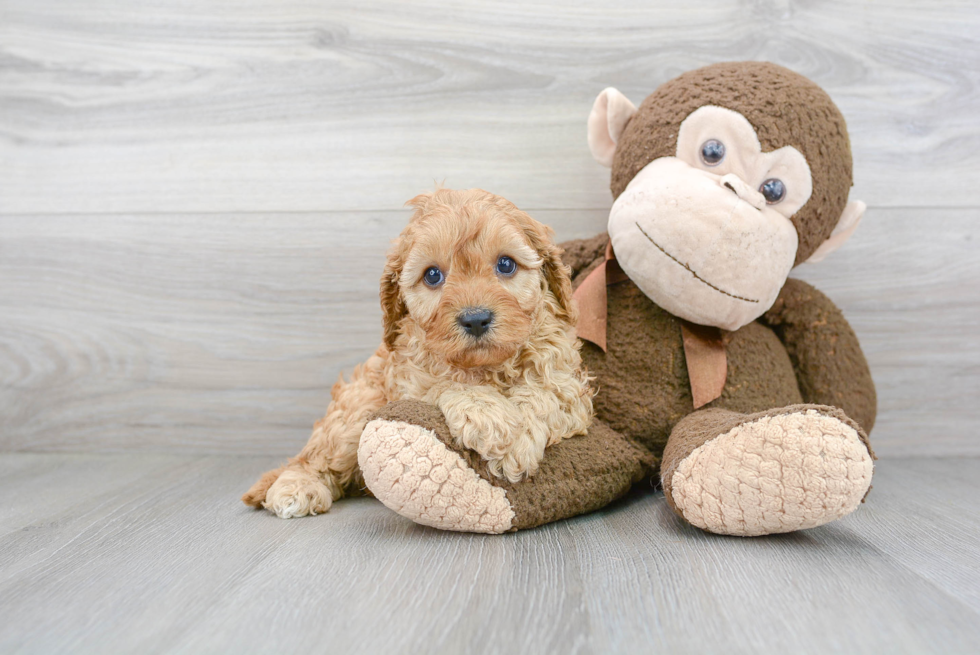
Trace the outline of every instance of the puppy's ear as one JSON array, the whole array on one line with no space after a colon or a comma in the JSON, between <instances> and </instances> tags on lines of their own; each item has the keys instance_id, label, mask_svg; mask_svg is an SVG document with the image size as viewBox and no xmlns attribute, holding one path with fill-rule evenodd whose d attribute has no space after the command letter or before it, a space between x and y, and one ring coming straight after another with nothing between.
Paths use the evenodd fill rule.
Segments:
<instances>
[{"instance_id":1,"label":"puppy's ear","mask_svg":"<svg viewBox=\"0 0 980 655\"><path fill-rule=\"evenodd\" d=\"M569 323L575 323L577 316L576 308L572 300L571 269L563 263L561 257L563 250L554 244L554 231L550 228L527 216L521 223L526 237L543 261L542 270L548 288L558 304L555 313L558 318Z\"/></svg>"},{"instance_id":2,"label":"puppy's ear","mask_svg":"<svg viewBox=\"0 0 980 655\"><path fill-rule=\"evenodd\" d=\"M394 342L398 334L399 322L408 314L407 309L401 297L399 279L404 263L404 252L406 248L403 235L396 240L388 253L385 267L382 275L380 287L380 300L383 313L383 342L390 352L394 347Z\"/></svg>"},{"instance_id":3,"label":"puppy's ear","mask_svg":"<svg viewBox=\"0 0 980 655\"><path fill-rule=\"evenodd\" d=\"M409 313L401 297L399 280L412 239L412 225L425 215L430 204L438 191L437 191L419 194L405 203L405 206L415 208L408 225L389 250L380 285L380 297L383 314L383 342L390 352L394 347L394 341L398 335L399 323Z\"/></svg>"}]
</instances>

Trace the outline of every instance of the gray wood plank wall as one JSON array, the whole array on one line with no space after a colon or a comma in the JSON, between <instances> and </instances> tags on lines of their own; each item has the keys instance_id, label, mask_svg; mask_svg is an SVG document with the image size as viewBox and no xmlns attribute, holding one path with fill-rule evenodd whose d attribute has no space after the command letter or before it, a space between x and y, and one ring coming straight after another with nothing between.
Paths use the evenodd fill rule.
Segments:
<instances>
[{"instance_id":1,"label":"gray wood plank wall","mask_svg":"<svg viewBox=\"0 0 980 655\"><path fill-rule=\"evenodd\" d=\"M217 2L0 0L0 449L22 451L146 451L288 455L298 447L323 409L334 378L370 353L380 337L377 283L386 246L408 217L401 204L439 180L452 187L480 186L504 195L568 238L600 231L609 207L608 172L590 160L584 122L597 91L612 84L637 101L676 73L717 61L766 58L813 78L831 94L849 121L855 160L855 196L869 203L868 215L850 244L823 263L797 271L835 298L858 331L879 386L881 417L872 439L881 456L979 454L980 405L980 259L977 252L980 193L980 9L975 2L674 2L490 3L317 2L252 0Z\"/></svg>"}]
</instances>

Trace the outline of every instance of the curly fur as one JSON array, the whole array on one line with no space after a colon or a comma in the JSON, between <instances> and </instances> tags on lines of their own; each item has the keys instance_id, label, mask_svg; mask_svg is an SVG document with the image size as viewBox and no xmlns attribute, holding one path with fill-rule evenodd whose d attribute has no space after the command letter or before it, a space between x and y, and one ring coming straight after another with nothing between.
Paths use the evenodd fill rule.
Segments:
<instances>
[{"instance_id":1,"label":"curly fur","mask_svg":"<svg viewBox=\"0 0 980 655\"><path fill-rule=\"evenodd\" d=\"M303 450L285 466L265 473L241 499L247 504L268 509L283 518L326 512L334 500L363 491L364 484L357 463L358 441L370 415L391 401L414 398L440 407L455 440L486 458L490 472L514 482L535 473L548 445L585 432L592 420L592 391L579 354L580 343L574 337L575 314L569 270L561 261L562 250L553 244L553 233L506 200L482 190L457 191L441 189L408 201L416 209L409 223L390 250L382 277L380 294L384 326L383 343L371 358L355 369L349 382L340 379L331 390L333 399ZM476 339L464 333L456 321L461 310L476 306L492 309L496 320L484 337ZM446 282L434 290L421 282L425 269L436 264L446 273ZM519 269L511 276L498 276L493 267L501 254L516 260Z\"/></svg>"}]
</instances>

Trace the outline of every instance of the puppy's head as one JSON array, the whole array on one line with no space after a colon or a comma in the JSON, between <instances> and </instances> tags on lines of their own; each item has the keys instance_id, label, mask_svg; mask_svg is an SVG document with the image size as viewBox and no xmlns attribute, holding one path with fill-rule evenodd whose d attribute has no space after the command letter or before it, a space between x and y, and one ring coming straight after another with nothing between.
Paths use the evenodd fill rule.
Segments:
<instances>
[{"instance_id":1,"label":"puppy's head","mask_svg":"<svg viewBox=\"0 0 980 655\"><path fill-rule=\"evenodd\" d=\"M409 200L416 213L390 250L381 283L381 300L384 316L384 341L389 350L395 350L398 335L412 331L422 336L426 350L444 358L450 365L462 368L497 365L512 356L529 337L538 311L547 311L567 325L574 322L569 271L560 261L561 250L552 243L553 230L539 223L506 200L483 190L458 191L442 189Z\"/></svg>"}]
</instances>

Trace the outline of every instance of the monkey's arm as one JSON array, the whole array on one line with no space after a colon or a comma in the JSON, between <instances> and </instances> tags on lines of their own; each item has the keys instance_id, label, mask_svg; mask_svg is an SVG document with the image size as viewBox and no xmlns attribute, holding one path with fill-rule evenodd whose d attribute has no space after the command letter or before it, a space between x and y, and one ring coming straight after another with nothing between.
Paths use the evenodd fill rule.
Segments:
<instances>
[{"instance_id":1,"label":"monkey's arm","mask_svg":"<svg viewBox=\"0 0 980 655\"><path fill-rule=\"evenodd\" d=\"M571 276L573 280L584 270L596 261L604 257L606 245L609 239L608 234L604 232L587 239L577 239L563 242L558 245L563 250L562 262L571 268Z\"/></svg>"},{"instance_id":2,"label":"monkey's arm","mask_svg":"<svg viewBox=\"0 0 980 655\"><path fill-rule=\"evenodd\" d=\"M793 364L804 402L837 406L870 433L876 418L876 392L868 365L855 334L838 307L825 295L805 282L789 278L773 306L761 319L774 330L785 346Z\"/></svg>"}]
</instances>

